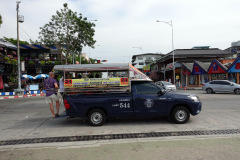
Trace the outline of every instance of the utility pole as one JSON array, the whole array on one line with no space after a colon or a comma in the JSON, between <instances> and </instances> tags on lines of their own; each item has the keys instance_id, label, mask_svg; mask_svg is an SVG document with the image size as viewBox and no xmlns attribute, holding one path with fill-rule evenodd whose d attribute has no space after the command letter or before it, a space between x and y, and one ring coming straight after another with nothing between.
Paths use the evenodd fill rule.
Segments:
<instances>
[{"instance_id":1,"label":"utility pole","mask_svg":"<svg viewBox=\"0 0 240 160\"><path fill-rule=\"evenodd\" d=\"M19 22L23 22L23 16L20 17L19 14L19 5L21 2L22 1L18 1L16 2L17 6L16 8L17 12L17 49L18 65L18 88L16 89L15 90L16 93L22 93L23 91L23 89L21 87L21 69L20 60L20 56L19 41Z\"/></svg>"}]
</instances>

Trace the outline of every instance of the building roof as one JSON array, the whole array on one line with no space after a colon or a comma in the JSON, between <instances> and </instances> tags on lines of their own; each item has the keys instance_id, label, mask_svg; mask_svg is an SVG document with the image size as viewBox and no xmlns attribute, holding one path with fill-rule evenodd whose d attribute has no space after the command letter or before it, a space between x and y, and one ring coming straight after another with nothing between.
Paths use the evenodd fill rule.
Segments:
<instances>
[{"instance_id":1,"label":"building roof","mask_svg":"<svg viewBox=\"0 0 240 160\"><path fill-rule=\"evenodd\" d=\"M0 47L5 47L10 48L16 50L17 48L17 46L1 38L0 41Z\"/></svg>"},{"instance_id":2,"label":"building roof","mask_svg":"<svg viewBox=\"0 0 240 160\"><path fill-rule=\"evenodd\" d=\"M163 56L165 54L159 53L143 53L145 54L140 54L134 55L131 57L141 56L150 55L154 55Z\"/></svg>"},{"instance_id":3,"label":"building roof","mask_svg":"<svg viewBox=\"0 0 240 160\"><path fill-rule=\"evenodd\" d=\"M193 63L182 63L182 64L191 74L193 67Z\"/></svg>"},{"instance_id":4,"label":"building roof","mask_svg":"<svg viewBox=\"0 0 240 160\"><path fill-rule=\"evenodd\" d=\"M223 56L232 55L233 53L223 50L222 50L215 48L209 49L178 49L174 50L174 54L175 58L179 58L194 57L219 57ZM169 59L172 59L173 53L173 51L170 52L160 59L159 58L158 62L162 62Z\"/></svg>"},{"instance_id":5,"label":"building roof","mask_svg":"<svg viewBox=\"0 0 240 160\"><path fill-rule=\"evenodd\" d=\"M209 67L211 63L205 63L197 61L194 61L207 72Z\"/></svg>"}]
</instances>

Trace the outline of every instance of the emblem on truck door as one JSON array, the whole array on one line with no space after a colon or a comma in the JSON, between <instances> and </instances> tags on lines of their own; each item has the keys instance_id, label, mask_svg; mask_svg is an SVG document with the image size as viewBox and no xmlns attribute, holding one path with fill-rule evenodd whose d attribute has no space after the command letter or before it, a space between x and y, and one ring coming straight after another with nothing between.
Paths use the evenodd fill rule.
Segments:
<instances>
[{"instance_id":1,"label":"emblem on truck door","mask_svg":"<svg viewBox=\"0 0 240 160\"><path fill-rule=\"evenodd\" d=\"M149 108L153 107L154 103L152 99L147 99L144 101L144 105L148 108Z\"/></svg>"}]
</instances>

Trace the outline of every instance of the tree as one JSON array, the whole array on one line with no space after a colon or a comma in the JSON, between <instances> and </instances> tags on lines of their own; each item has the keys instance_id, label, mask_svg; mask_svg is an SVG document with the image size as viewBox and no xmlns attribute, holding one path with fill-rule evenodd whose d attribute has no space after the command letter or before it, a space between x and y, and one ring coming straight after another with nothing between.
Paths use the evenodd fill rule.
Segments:
<instances>
[{"instance_id":1,"label":"tree","mask_svg":"<svg viewBox=\"0 0 240 160\"><path fill-rule=\"evenodd\" d=\"M17 45L17 39L4 37L3 36L4 40L5 40L15 45ZM26 41L23 41L19 40L19 45L28 45L30 44Z\"/></svg>"},{"instance_id":2,"label":"tree","mask_svg":"<svg viewBox=\"0 0 240 160\"><path fill-rule=\"evenodd\" d=\"M93 47L96 41L93 38L95 32L94 28L95 24L88 21L86 17L84 18L81 13L77 15L77 12L73 12L70 8L69 10L68 6L66 2L63 6L64 8L59 11L56 11L56 15L53 15L49 23L46 24L42 27L40 27L39 38L42 43L46 45L63 46L66 48L66 62L65 62L67 65L67 60L70 55L71 54L75 55L81 53L82 49L84 46L88 46Z\"/></svg>"},{"instance_id":3,"label":"tree","mask_svg":"<svg viewBox=\"0 0 240 160\"><path fill-rule=\"evenodd\" d=\"M2 23L3 23L2 16L0 14L0 28Z\"/></svg>"}]
</instances>

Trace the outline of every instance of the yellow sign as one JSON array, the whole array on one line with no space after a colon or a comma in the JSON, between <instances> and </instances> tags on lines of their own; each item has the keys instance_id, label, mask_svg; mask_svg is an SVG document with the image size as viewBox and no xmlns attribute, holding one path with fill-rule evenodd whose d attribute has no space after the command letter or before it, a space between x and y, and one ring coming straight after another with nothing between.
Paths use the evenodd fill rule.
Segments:
<instances>
[{"instance_id":1,"label":"yellow sign","mask_svg":"<svg viewBox=\"0 0 240 160\"><path fill-rule=\"evenodd\" d=\"M103 78L84 79L66 79L64 82L64 88L79 88L92 87L96 87L113 86L128 86L129 84L129 79L127 77L123 77L123 78L106 78L101 79Z\"/></svg>"}]
</instances>

